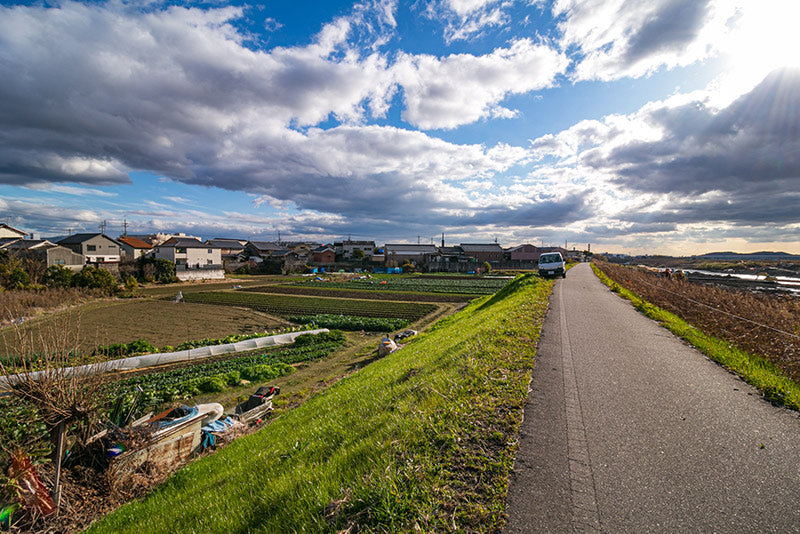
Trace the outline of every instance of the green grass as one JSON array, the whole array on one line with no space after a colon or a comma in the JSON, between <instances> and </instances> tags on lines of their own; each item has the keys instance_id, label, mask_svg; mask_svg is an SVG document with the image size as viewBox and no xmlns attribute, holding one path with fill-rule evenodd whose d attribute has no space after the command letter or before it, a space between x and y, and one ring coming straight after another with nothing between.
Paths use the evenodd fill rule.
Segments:
<instances>
[{"instance_id":1,"label":"green grass","mask_svg":"<svg viewBox=\"0 0 800 534\"><path fill-rule=\"evenodd\" d=\"M670 331L687 341L710 358L730 370L761 391L766 399L775 404L784 406L800 411L800 386L766 358L737 349L724 340L705 334L679 317L646 301L633 292L623 287L609 278L593 263L592 270L612 291L629 300L643 314L659 322Z\"/></svg>"},{"instance_id":2,"label":"green grass","mask_svg":"<svg viewBox=\"0 0 800 534\"><path fill-rule=\"evenodd\" d=\"M354 526L362 531L391 532L415 530L497 532L504 526L506 492L535 353L552 283L529 275L517 280L498 297L479 299L457 314L440 321L401 350L375 362L286 413L260 432L238 440L219 452L188 465L143 500L129 504L95 525L90 532L334 532Z\"/></svg>"}]
</instances>

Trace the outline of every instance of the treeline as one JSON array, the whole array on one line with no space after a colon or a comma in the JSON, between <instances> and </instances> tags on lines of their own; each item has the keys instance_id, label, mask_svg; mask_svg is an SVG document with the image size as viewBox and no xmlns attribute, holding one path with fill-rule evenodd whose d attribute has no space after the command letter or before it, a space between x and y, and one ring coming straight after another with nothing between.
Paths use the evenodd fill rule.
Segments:
<instances>
[{"instance_id":1,"label":"treeline","mask_svg":"<svg viewBox=\"0 0 800 534\"><path fill-rule=\"evenodd\" d=\"M177 281L174 263L168 260L141 256L138 260L120 263L117 276L106 269L87 264L78 272L60 265L45 266L42 260L13 254L8 251L0 250L0 291L6 290L53 289L76 288L98 289L113 294L123 289L129 291L135 290L140 282L172 283Z\"/></svg>"}]
</instances>

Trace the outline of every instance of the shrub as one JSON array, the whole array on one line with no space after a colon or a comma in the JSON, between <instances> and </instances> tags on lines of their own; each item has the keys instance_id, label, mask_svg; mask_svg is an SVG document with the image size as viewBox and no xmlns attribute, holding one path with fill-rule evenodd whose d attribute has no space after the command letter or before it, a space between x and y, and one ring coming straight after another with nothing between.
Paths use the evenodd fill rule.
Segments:
<instances>
[{"instance_id":1,"label":"shrub","mask_svg":"<svg viewBox=\"0 0 800 534\"><path fill-rule=\"evenodd\" d=\"M52 265L47 268L42 279L43 284L50 288L67 288L72 286L73 271L61 265Z\"/></svg>"},{"instance_id":2,"label":"shrub","mask_svg":"<svg viewBox=\"0 0 800 534\"><path fill-rule=\"evenodd\" d=\"M103 290L109 293L114 293L117 289L118 282L114 276L107 270L92 266L87 265L80 271L72 276L72 286L77 287L99 289Z\"/></svg>"}]
</instances>

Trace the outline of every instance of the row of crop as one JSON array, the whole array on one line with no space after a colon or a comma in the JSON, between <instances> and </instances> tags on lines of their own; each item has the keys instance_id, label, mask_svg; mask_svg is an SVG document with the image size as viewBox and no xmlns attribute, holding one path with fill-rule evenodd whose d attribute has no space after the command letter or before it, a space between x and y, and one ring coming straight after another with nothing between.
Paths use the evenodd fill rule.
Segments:
<instances>
[{"instance_id":1,"label":"row of crop","mask_svg":"<svg viewBox=\"0 0 800 534\"><path fill-rule=\"evenodd\" d=\"M337 298L418 302L454 303L467 302L482 295L472 293L432 293L405 291L393 291L389 290L375 291L368 289L352 289L336 287L330 287L329 283L322 284L318 283L310 286L286 285L256 286L242 289L239 291L262 293L293 295L331 297Z\"/></svg>"},{"instance_id":2,"label":"row of crop","mask_svg":"<svg viewBox=\"0 0 800 534\"><path fill-rule=\"evenodd\" d=\"M319 286L355 289L412 291L439 293L461 293L481 295L491 294L496 292L509 282L509 279L499 278L475 278L453 279L414 277L389 278L352 280L344 282L323 282L312 280L300 283L305 286Z\"/></svg>"},{"instance_id":3,"label":"row of crop","mask_svg":"<svg viewBox=\"0 0 800 534\"><path fill-rule=\"evenodd\" d=\"M257 382L261 382L291 373L293 364L315 360L325 357L341 346L345 339L343 332L332 332L315 335L300 335L292 347L259 355L247 356L194 365L163 372L136 376L117 382L112 387L115 397L123 399L123 404L129 406L136 396L137 388L141 388L142 392L137 403L137 409L144 409L168 402L201 394L221 391L225 388L239 384L241 379Z\"/></svg>"},{"instance_id":4,"label":"row of crop","mask_svg":"<svg viewBox=\"0 0 800 534\"><path fill-rule=\"evenodd\" d=\"M208 338L186 341L174 347L168 345L159 349L144 339L140 339L127 343L117 343L104 346L98 346L93 352L92 356L96 356L101 355L108 358L119 358L139 354L160 353L188 350L201 347L235 343L246 340L265 337L282 333L293 332L299 330L296 327L283 329L275 332L258 332L250 334L231 334L222 338Z\"/></svg>"},{"instance_id":5,"label":"row of crop","mask_svg":"<svg viewBox=\"0 0 800 534\"><path fill-rule=\"evenodd\" d=\"M404 318L413 321L419 319L436 309L435 305L426 303L408 302L380 301L275 295L256 293L234 292L204 292L184 296L185 300L190 302L248 307L268 313L285 316L317 314L334 314L373 317Z\"/></svg>"},{"instance_id":6,"label":"row of crop","mask_svg":"<svg viewBox=\"0 0 800 534\"><path fill-rule=\"evenodd\" d=\"M326 328L351 331L357 331L362 330L376 332L388 332L404 328L410 324L408 320L397 318L381 318L324 314L296 316L289 317L290 321L301 324L312 324L320 328Z\"/></svg>"},{"instance_id":7,"label":"row of crop","mask_svg":"<svg viewBox=\"0 0 800 534\"><path fill-rule=\"evenodd\" d=\"M143 389L136 406L137 413L155 407L163 403L193 396L201 393L220 391L227 387L236 385L243 379L253 382L262 382L293 372L292 364L324 358L342 345L346 338L340 330L315 335L307 334L298 336L293 345L282 350L184 367L167 371L136 376L109 384L107 391L108 402L114 401L119 403L118 409L124 412L130 410L137 393L137 385ZM29 450L47 448L45 442L47 431L31 404L15 397L0 397L0 441L4 446L19 445ZM2 447L0 447L0 463L2 463Z\"/></svg>"}]
</instances>

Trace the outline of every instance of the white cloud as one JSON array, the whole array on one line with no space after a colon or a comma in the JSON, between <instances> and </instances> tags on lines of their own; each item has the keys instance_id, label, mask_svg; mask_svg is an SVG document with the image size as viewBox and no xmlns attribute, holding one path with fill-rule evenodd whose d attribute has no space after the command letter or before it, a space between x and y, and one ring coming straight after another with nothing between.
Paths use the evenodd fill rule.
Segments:
<instances>
[{"instance_id":1,"label":"white cloud","mask_svg":"<svg viewBox=\"0 0 800 534\"><path fill-rule=\"evenodd\" d=\"M513 116L515 112L500 105L508 95L525 93L552 86L557 75L565 71L568 63L566 57L547 46L533 43L529 38L514 41L508 48L499 48L486 55L455 54L442 58L426 55L401 55L395 67L396 79L403 89L406 108L403 114L405 120L423 129L451 128L488 118Z\"/></svg>"},{"instance_id":2,"label":"white cloud","mask_svg":"<svg viewBox=\"0 0 800 534\"><path fill-rule=\"evenodd\" d=\"M512 0L441 0L428 3L425 13L427 17L443 24L443 37L448 44L458 41L465 41L479 37L489 28L506 26L511 20L507 10L516 3Z\"/></svg>"},{"instance_id":3,"label":"white cloud","mask_svg":"<svg viewBox=\"0 0 800 534\"><path fill-rule=\"evenodd\" d=\"M577 80L613 80L625 77L637 77L648 74L662 67L670 68L689 65L718 53L718 46L730 30L731 19L736 13L738 2L723 0L557 0L552 7L553 15L562 19L558 26L562 33L561 44L566 49L574 49L579 57L573 76Z\"/></svg>"},{"instance_id":4,"label":"white cloud","mask_svg":"<svg viewBox=\"0 0 800 534\"><path fill-rule=\"evenodd\" d=\"M587 231L603 234L601 229L607 227L610 235L617 232L637 233L678 232L680 224L726 224L730 236L746 238L756 228L787 228L798 223L797 205L800 199L796 184L800 176L800 124L796 119L800 112L800 70L785 69L772 73L750 92L723 108L713 108L709 94L680 95L661 102L652 102L631 115L611 115L597 121L583 121L555 135L547 135L533 141L531 147L539 162L531 178L544 184L568 181L591 192L596 211L594 218L585 220Z\"/></svg>"}]
</instances>

